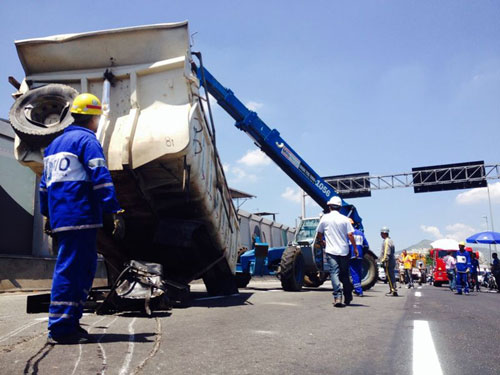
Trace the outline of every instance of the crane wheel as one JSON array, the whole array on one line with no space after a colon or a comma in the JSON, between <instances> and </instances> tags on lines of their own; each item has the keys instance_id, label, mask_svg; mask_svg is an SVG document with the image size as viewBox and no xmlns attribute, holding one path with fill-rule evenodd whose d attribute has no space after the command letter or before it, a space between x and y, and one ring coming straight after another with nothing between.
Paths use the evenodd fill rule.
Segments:
<instances>
[{"instance_id":1,"label":"crane wheel","mask_svg":"<svg viewBox=\"0 0 500 375\"><path fill-rule=\"evenodd\" d=\"M300 248L301 247L289 246L284 252L282 256L278 272L282 287L286 291L300 291L304 283L304 260Z\"/></svg>"}]
</instances>

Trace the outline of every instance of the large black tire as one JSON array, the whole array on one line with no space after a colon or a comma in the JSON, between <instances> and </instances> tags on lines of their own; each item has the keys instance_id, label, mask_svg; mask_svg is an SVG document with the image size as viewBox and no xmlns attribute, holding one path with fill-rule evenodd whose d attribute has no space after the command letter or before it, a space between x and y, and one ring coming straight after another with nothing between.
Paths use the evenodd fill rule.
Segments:
<instances>
[{"instance_id":1,"label":"large black tire","mask_svg":"<svg viewBox=\"0 0 500 375\"><path fill-rule=\"evenodd\" d=\"M304 277L304 286L307 287L318 287L322 285L328 277L329 276L325 273L321 273L317 272L317 273L306 274Z\"/></svg>"},{"instance_id":2,"label":"large black tire","mask_svg":"<svg viewBox=\"0 0 500 375\"><path fill-rule=\"evenodd\" d=\"M436 287L441 287L442 286L442 282L435 282L432 284Z\"/></svg>"},{"instance_id":3,"label":"large black tire","mask_svg":"<svg viewBox=\"0 0 500 375\"><path fill-rule=\"evenodd\" d=\"M375 256L368 252L365 252L363 256L363 276L361 284L363 290L368 290L374 286L378 279L378 269L376 260Z\"/></svg>"},{"instance_id":4,"label":"large black tire","mask_svg":"<svg viewBox=\"0 0 500 375\"><path fill-rule=\"evenodd\" d=\"M300 291L304 283L304 262L300 247L290 246L284 251L281 260L279 270L279 275L282 287L286 291Z\"/></svg>"},{"instance_id":5,"label":"large black tire","mask_svg":"<svg viewBox=\"0 0 500 375\"><path fill-rule=\"evenodd\" d=\"M74 121L69 110L73 100L78 94L76 90L69 86L58 84L49 84L45 86L30 90L18 98L10 109L9 118L13 129L19 137L29 145L35 147L42 147L46 146L55 138L62 133L65 128Z\"/></svg>"},{"instance_id":6,"label":"large black tire","mask_svg":"<svg viewBox=\"0 0 500 375\"><path fill-rule=\"evenodd\" d=\"M226 296L228 295L237 294L238 292L235 276L232 274L226 259L222 259L221 261L202 275L202 278L206 287L208 294L212 296Z\"/></svg>"},{"instance_id":7,"label":"large black tire","mask_svg":"<svg viewBox=\"0 0 500 375\"><path fill-rule=\"evenodd\" d=\"M251 279L251 274L249 273L240 273L238 272L235 274L236 284L238 288L243 288L247 287L248 284Z\"/></svg>"}]
</instances>

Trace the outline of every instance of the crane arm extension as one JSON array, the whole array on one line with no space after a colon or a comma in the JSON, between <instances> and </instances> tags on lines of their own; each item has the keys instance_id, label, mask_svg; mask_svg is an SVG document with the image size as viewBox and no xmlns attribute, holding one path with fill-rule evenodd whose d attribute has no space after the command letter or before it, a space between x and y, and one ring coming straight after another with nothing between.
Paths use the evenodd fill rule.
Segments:
<instances>
[{"instance_id":1,"label":"crane arm extension","mask_svg":"<svg viewBox=\"0 0 500 375\"><path fill-rule=\"evenodd\" d=\"M197 74L201 83L216 100L219 105L236 121L235 126L252 138L257 146L271 159L299 186L317 203L325 210L327 203L330 198L339 194L326 182L304 161L280 135L276 129L270 129L259 117L256 112L249 110L231 91L220 84L207 69L203 67L197 67ZM362 220L355 207L342 200L343 205L341 213L351 218L362 229Z\"/></svg>"}]
</instances>

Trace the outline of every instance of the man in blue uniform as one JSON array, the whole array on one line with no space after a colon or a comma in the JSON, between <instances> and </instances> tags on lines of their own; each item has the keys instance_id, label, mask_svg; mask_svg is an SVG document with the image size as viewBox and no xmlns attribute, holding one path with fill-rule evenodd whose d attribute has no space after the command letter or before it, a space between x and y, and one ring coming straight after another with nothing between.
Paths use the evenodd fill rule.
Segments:
<instances>
[{"instance_id":1,"label":"man in blue uniform","mask_svg":"<svg viewBox=\"0 0 500 375\"><path fill-rule=\"evenodd\" d=\"M465 243L460 241L459 246L459 250L456 255L456 272L457 270L456 278L456 282L457 294L462 295L462 288L464 288L465 294L469 294L468 275L470 271L471 263L470 255L465 249Z\"/></svg>"},{"instance_id":2,"label":"man in blue uniform","mask_svg":"<svg viewBox=\"0 0 500 375\"><path fill-rule=\"evenodd\" d=\"M354 292L357 296L363 296L363 290L361 285L362 275L362 268L363 250L369 248L369 245L363 232L355 228L353 235L357 246L357 256L355 253L352 244L349 244L350 249L351 257L349 264L351 277L353 282ZM352 225L352 219L351 222Z\"/></svg>"},{"instance_id":3,"label":"man in blue uniform","mask_svg":"<svg viewBox=\"0 0 500 375\"><path fill-rule=\"evenodd\" d=\"M471 270L470 274L471 282L471 287L473 291L475 286L477 292L481 291L480 290L480 285L478 280L479 270L480 272L480 267L478 259L477 260L476 255L473 251L471 254Z\"/></svg>"},{"instance_id":4,"label":"man in blue uniform","mask_svg":"<svg viewBox=\"0 0 500 375\"><path fill-rule=\"evenodd\" d=\"M48 324L49 334L47 342L51 344L67 344L87 342L86 332L79 323L87 297L95 275L97 260L96 244L97 228L102 227L103 212L118 214L123 212L118 203L111 177L106 165L102 148L95 135L102 110L100 100L92 94L81 94L74 99L71 111L75 123L67 127L44 151L44 169L40 185L40 205L41 213L48 218L52 233L56 236L59 247L57 260L54 271ZM119 221L115 215L115 224Z\"/></svg>"}]
</instances>

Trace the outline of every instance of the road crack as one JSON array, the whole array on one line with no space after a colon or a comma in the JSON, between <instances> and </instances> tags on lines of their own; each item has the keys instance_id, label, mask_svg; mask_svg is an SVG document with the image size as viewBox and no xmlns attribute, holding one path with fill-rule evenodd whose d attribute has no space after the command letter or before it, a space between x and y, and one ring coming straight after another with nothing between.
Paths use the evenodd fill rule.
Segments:
<instances>
[{"instance_id":1,"label":"road crack","mask_svg":"<svg viewBox=\"0 0 500 375\"><path fill-rule=\"evenodd\" d=\"M132 375L136 375L140 373L144 368L147 362L153 358L155 356L159 349L161 342L162 337L161 324L161 320L157 317L155 318L156 322L156 327L155 342L153 347L151 351L147 357L136 367L132 373Z\"/></svg>"}]
</instances>

